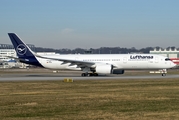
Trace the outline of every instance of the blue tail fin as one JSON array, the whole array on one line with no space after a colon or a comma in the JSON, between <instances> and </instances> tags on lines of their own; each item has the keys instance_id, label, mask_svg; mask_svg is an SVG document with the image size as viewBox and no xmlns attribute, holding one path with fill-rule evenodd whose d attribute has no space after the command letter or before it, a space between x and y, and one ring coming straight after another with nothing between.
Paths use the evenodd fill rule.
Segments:
<instances>
[{"instance_id":1,"label":"blue tail fin","mask_svg":"<svg viewBox=\"0 0 179 120\"><path fill-rule=\"evenodd\" d=\"M14 33L8 33L9 36L14 47L14 49L15 49L17 54L19 58L22 58L34 56L32 51L19 37Z\"/></svg>"},{"instance_id":2,"label":"blue tail fin","mask_svg":"<svg viewBox=\"0 0 179 120\"><path fill-rule=\"evenodd\" d=\"M19 59L20 59L20 63L21 62L28 64L39 66L43 67L42 66L38 61L34 55L35 54L22 40L14 33L8 33L8 34L13 45Z\"/></svg>"}]
</instances>

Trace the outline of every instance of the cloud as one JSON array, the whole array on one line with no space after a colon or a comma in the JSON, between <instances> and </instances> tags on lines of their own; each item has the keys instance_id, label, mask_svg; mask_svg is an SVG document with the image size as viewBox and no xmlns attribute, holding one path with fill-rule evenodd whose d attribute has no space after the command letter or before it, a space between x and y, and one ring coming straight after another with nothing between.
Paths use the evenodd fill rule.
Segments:
<instances>
[{"instance_id":1,"label":"cloud","mask_svg":"<svg viewBox=\"0 0 179 120\"><path fill-rule=\"evenodd\" d=\"M62 34L64 35L69 34L74 32L74 29L70 28L66 28L62 30L61 33Z\"/></svg>"}]
</instances>

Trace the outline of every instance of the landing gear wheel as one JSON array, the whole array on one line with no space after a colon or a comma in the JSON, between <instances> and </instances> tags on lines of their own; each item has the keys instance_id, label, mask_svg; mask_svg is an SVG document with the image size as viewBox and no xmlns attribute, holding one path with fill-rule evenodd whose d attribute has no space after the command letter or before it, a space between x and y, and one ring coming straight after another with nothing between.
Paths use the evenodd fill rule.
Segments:
<instances>
[{"instance_id":1,"label":"landing gear wheel","mask_svg":"<svg viewBox=\"0 0 179 120\"><path fill-rule=\"evenodd\" d=\"M84 76L89 76L89 74L87 73L82 73L81 76L86 77Z\"/></svg>"},{"instance_id":2,"label":"landing gear wheel","mask_svg":"<svg viewBox=\"0 0 179 120\"><path fill-rule=\"evenodd\" d=\"M98 74L96 73L89 73L89 76L98 76Z\"/></svg>"},{"instance_id":3,"label":"landing gear wheel","mask_svg":"<svg viewBox=\"0 0 179 120\"><path fill-rule=\"evenodd\" d=\"M88 73L88 76L93 76L93 74L92 73Z\"/></svg>"},{"instance_id":4,"label":"landing gear wheel","mask_svg":"<svg viewBox=\"0 0 179 120\"><path fill-rule=\"evenodd\" d=\"M94 76L98 76L98 74L96 73L94 73Z\"/></svg>"},{"instance_id":5,"label":"landing gear wheel","mask_svg":"<svg viewBox=\"0 0 179 120\"><path fill-rule=\"evenodd\" d=\"M162 73L163 78L165 75L166 77L166 73Z\"/></svg>"},{"instance_id":6,"label":"landing gear wheel","mask_svg":"<svg viewBox=\"0 0 179 120\"><path fill-rule=\"evenodd\" d=\"M83 77L87 75L84 73L82 73L81 76L83 76Z\"/></svg>"},{"instance_id":7,"label":"landing gear wheel","mask_svg":"<svg viewBox=\"0 0 179 120\"><path fill-rule=\"evenodd\" d=\"M96 73L82 73L81 75L82 77L89 76L98 76L98 74Z\"/></svg>"}]
</instances>

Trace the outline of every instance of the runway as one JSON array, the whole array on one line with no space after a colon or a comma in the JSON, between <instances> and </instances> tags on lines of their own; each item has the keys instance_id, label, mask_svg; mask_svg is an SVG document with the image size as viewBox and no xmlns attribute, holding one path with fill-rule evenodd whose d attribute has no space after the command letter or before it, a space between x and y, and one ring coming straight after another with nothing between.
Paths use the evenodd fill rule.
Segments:
<instances>
[{"instance_id":1,"label":"runway","mask_svg":"<svg viewBox=\"0 0 179 120\"><path fill-rule=\"evenodd\" d=\"M16 74L4 75L0 75L0 82L11 81L48 81L57 80L61 80L61 81L65 79L63 78L70 78L74 80L114 80L131 79L159 79L163 78L161 79L174 78L179 78L179 75L167 74L168 75L164 77L159 74L145 75L135 75L137 76L131 75L133 76L125 75L115 75L105 76L89 77L82 77L78 74L69 74L71 75L67 74L44 74L38 73L36 74Z\"/></svg>"}]
</instances>

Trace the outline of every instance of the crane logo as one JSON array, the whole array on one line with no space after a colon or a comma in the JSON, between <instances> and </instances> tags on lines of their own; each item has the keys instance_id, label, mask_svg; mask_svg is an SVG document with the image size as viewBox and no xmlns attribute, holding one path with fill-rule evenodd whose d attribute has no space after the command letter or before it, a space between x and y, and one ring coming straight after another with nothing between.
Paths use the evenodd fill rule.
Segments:
<instances>
[{"instance_id":1,"label":"crane logo","mask_svg":"<svg viewBox=\"0 0 179 120\"><path fill-rule=\"evenodd\" d=\"M17 46L16 50L19 55L24 55L27 51L27 49L25 45L21 44Z\"/></svg>"}]
</instances>

